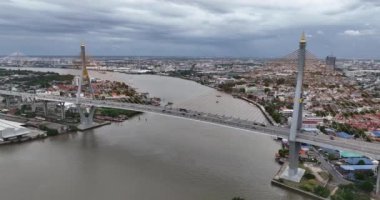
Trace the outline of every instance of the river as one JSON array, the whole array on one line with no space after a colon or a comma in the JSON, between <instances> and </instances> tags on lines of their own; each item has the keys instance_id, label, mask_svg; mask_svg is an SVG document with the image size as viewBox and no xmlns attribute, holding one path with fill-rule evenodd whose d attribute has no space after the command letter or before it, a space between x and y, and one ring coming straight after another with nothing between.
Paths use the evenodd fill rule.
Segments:
<instances>
[{"instance_id":1,"label":"river","mask_svg":"<svg viewBox=\"0 0 380 200\"><path fill-rule=\"evenodd\" d=\"M274 155L280 146L271 137L194 121L145 113L140 118L136 117L122 123L117 123L81 133L57 136L40 141L0 147L0 199L9 200L51 200L84 199L101 200L105 199L116 200L134 199L159 200L229 200L236 196L240 196L246 199L278 199L291 200L304 199L304 197L271 185L270 180L280 167L274 161ZM104 79L123 81L137 88L142 92L148 92L153 96L161 97L166 102L173 102L175 106L240 117L261 122L266 120L257 108L245 102L196 83L176 78L148 75L131 75L108 72L104 74L90 71L90 75ZM60 73L78 73L78 71L65 69L53 69ZM43 71L48 69L33 69Z\"/></svg>"}]
</instances>

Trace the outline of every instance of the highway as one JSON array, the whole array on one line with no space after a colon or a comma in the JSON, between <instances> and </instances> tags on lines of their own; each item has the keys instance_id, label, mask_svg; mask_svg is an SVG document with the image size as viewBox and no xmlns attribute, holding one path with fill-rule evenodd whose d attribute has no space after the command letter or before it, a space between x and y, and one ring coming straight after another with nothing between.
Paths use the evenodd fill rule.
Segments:
<instances>
[{"instance_id":1,"label":"highway","mask_svg":"<svg viewBox=\"0 0 380 200\"><path fill-rule=\"evenodd\" d=\"M346 185L352 183L344 178L343 175L342 175L336 170L334 166L323 157L318 150L313 147L313 152L314 150L316 159L320 162L322 167L329 172L329 174L333 177L335 185L337 186L342 184Z\"/></svg>"},{"instance_id":2,"label":"highway","mask_svg":"<svg viewBox=\"0 0 380 200\"><path fill-rule=\"evenodd\" d=\"M182 118L199 121L206 123L214 124L232 128L245 130L260 134L265 134L284 138L288 138L290 130L286 128L261 124L254 122L232 117L218 115L180 108L172 108L161 106L157 106L110 101L89 99L87 98L80 98L79 103L83 105L99 107L115 108L122 109L154 113L169 116ZM350 151L363 154L374 159L380 160L380 144L372 143L350 139L344 139L335 137L333 141L329 136L321 134L317 135L314 135L306 133L298 133L296 140L298 142L305 143L331 149ZM0 90L0 95L20 96L24 98L30 98L49 101L74 103L74 104L78 103L76 98L58 96L38 94L16 92Z\"/></svg>"}]
</instances>

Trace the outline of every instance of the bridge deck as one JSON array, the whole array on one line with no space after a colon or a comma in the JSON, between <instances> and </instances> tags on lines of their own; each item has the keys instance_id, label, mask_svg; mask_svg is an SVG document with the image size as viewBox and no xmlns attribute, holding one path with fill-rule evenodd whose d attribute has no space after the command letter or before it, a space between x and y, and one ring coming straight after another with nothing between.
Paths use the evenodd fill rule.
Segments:
<instances>
[{"instance_id":1,"label":"bridge deck","mask_svg":"<svg viewBox=\"0 0 380 200\"><path fill-rule=\"evenodd\" d=\"M243 120L231 117L223 116L207 113L189 110L184 111L176 108L171 109L161 106L156 106L139 104L127 103L81 98L79 103L85 105L90 105L98 107L103 107L114 108L154 113L164 115L189 119L214 124L221 125L227 127L246 130L260 134L264 134L288 138L290 129L273 126L264 126L251 121ZM332 149L354 151L366 155L375 159L380 160L380 144L339 138L332 140L327 135L316 135L318 136L302 133L298 133L296 141ZM47 95L26 93L25 93L0 90L0 95L21 96L25 98L31 98L43 100L59 102L78 103L76 98Z\"/></svg>"}]
</instances>

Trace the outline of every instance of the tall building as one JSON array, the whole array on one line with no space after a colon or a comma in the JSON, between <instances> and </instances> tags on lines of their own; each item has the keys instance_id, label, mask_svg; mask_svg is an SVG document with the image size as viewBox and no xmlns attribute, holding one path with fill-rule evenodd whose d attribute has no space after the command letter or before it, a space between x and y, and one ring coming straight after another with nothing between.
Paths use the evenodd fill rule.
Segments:
<instances>
[{"instance_id":1,"label":"tall building","mask_svg":"<svg viewBox=\"0 0 380 200\"><path fill-rule=\"evenodd\" d=\"M332 56L327 56L326 59L326 65L329 66L333 67L335 70L336 57Z\"/></svg>"}]
</instances>

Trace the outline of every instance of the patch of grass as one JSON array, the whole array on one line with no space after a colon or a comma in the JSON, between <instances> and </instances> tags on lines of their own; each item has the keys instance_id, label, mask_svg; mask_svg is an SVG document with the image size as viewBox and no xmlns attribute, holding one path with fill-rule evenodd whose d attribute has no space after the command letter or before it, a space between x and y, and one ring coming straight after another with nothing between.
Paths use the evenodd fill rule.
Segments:
<instances>
[{"instance_id":1,"label":"patch of grass","mask_svg":"<svg viewBox=\"0 0 380 200\"><path fill-rule=\"evenodd\" d=\"M317 185L318 187L318 182L314 179L307 180L303 179L305 180L301 180L299 187L300 188L303 190L310 192L312 192Z\"/></svg>"},{"instance_id":2,"label":"patch of grass","mask_svg":"<svg viewBox=\"0 0 380 200\"><path fill-rule=\"evenodd\" d=\"M128 117L129 118L139 114L141 114L141 112L128 110L119 109L109 108L99 108L98 107L97 112L101 114L100 115L112 117L117 117L121 115L124 115Z\"/></svg>"},{"instance_id":3,"label":"patch of grass","mask_svg":"<svg viewBox=\"0 0 380 200\"><path fill-rule=\"evenodd\" d=\"M330 195L330 190L325 187L321 186L317 185L319 186L317 186L313 189L313 193L314 193L319 196L326 198Z\"/></svg>"},{"instance_id":4,"label":"patch of grass","mask_svg":"<svg viewBox=\"0 0 380 200\"><path fill-rule=\"evenodd\" d=\"M370 196L368 193L364 193L359 190L354 184L350 184L348 185L340 185L339 188L336 193L332 196L331 195L331 200L370 200Z\"/></svg>"}]
</instances>

